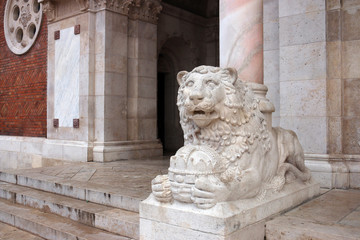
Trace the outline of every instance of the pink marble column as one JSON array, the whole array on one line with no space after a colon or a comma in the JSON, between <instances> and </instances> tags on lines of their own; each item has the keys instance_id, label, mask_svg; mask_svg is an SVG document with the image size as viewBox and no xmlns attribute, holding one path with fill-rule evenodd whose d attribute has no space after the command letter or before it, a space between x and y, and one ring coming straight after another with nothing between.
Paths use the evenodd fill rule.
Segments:
<instances>
[{"instance_id":1,"label":"pink marble column","mask_svg":"<svg viewBox=\"0 0 360 240\"><path fill-rule=\"evenodd\" d=\"M239 78L243 81L263 84L263 0L220 0L220 67L232 67L237 69L239 74Z\"/></svg>"}]
</instances>

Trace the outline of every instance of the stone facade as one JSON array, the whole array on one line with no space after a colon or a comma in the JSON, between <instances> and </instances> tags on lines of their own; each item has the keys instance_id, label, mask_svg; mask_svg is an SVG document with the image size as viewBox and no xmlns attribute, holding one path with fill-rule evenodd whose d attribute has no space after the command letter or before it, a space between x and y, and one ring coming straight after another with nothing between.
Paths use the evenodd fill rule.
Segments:
<instances>
[{"instance_id":1,"label":"stone facade","mask_svg":"<svg viewBox=\"0 0 360 240\"><path fill-rule=\"evenodd\" d=\"M352 188L358 188L360 174L356 166L359 160L359 132L360 126L355 108L358 77L356 64L358 63L356 42L359 38L358 21L360 1L300 1L264 0L264 82L269 88L268 98L275 104L276 111L273 115L273 122L283 127L292 129L297 132L306 154L307 164L323 187Z\"/></svg>"},{"instance_id":2,"label":"stone facade","mask_svg":"<svg viewBox=\"0 0 360 240\"><path fill-rule=\"evenodd\" d=\"M1 63L0 78L2 93L0 100L0 130L2 143L0 157L3 168L14 168L66 161L107 161L161 154L163 148L173 151L182 146L182 133L175 104L177 91L175 76L180 70L189 70L199 65L217 65L220 61L218 12L222 1L161 1L149 0L129 1L39 0L45 14L35 43L25 55L17 56L10 51L5 41L2 18L0 33ZM263 30L264 82L269 88L267 96L275 106L276 111L272 113L272 125L295 130L304 149L307 164L323 187L358 188L360 180L358 165L360 151L359 138L359 116L357 108L360 75L357 67L359 60L359 1L337 0L325 1L263 0ZM67 58L59 55L62 44L67 38L76 49L68 52L74 60L69 65L78 66L76 74L60 68L64 65L56 62ZM64 72L76 77L69 81L73 86L69 92L62 78ZM1 1L2 14L8 1ZM23 79L27 84L18 83L16 79ZM71 100L63 102L69 95ZM61 39L54 39L58 33ZM27 138L22 136L42 138Z\"/></svg>"}]
</instances>

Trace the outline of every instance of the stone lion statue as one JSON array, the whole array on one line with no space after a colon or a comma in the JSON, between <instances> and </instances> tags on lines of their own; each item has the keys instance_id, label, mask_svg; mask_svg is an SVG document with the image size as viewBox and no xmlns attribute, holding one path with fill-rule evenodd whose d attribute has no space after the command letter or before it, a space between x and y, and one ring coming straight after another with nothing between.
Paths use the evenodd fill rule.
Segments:
<instances>
[{"instance_id":1,"label":"stone lion statue","mask_svg":"<svg viewBox=\"0 0 360 240\"><path fill-rule=\"evenodd\" d=\"M296 181L307 181L311 178L310 171L305 167L303 150L294 132L280 128L268 128L264 116L259 109L259 102L246 84L239 80L235 69L206 66L200 66L190 72L182 71L178 73L177 78L179 86L177 103L180 115L180 121L184 134L184 146L177 151L176 155L171 157L168 175L158 175L152 182L152 193L159 202L170 202L174 200L189 203L193 203L200 208L210 208L219 202L229 201L256 197L262 199L268 190L280 191L287 182Z\"/></svg>"}]
</instances>

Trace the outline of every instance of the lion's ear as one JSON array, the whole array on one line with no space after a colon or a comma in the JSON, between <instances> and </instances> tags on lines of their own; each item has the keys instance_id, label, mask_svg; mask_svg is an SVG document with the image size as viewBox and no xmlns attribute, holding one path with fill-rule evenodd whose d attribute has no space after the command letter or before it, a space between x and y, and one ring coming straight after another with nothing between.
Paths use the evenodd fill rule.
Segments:
<instances>
[{"instance_id":1,"label":"lion's ear","mask_svg":"<svg viewBox=\"0 0 360 240\"><path fill-rule=\"evenodd\" d=\"M180 86L183 82L183 79L184 75L188 73L187 71L180 71L177 75L177 81Z\"/></svg>"},{"instance_id":2,"label":"lion's ear","mask_svg":"<svg viewBox=\"0 0 360 240\"><path fill-rule=\"evenodd\" d=\"M238 77L237 70L234 68L226 68L225 71L226 69L229 73L232 84L236 84L235 83Z\"/></svg>"}]
</instances>

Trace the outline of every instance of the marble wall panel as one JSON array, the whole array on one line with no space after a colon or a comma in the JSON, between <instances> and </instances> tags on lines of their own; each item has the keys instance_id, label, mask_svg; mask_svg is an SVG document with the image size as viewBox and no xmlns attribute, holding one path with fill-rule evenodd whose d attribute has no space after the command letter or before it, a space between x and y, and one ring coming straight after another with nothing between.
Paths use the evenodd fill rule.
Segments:
<instances>
[{"instance_id":1,"label":"marble wall panel","mask_svg":"<svg viewBox=\"0 0 360 240\"><path fill-rule=\"evenodd\" d=\"M286 46L304 44L315 42L325 41L326 35L325 29L326 25L326 20L325 11L317 11L298 15L286 17L282 17L279 19L280 25L280 46Z\"/></svg>"},{"instance_id":2,"label":"marble wall panel","mask_svg":"<svg viewBox=\"0 0 360 240\"><path fill-rule=\"evenodd\" d=\"M74 35L74 27L60 30L61 38L55 42L55 86L54 109L54 118L59 119L59 127L73 127L73 119L79 119L79 86L80 40L80 35Z\"/></svg>"},{"instance_id":3,"label":"marble wall panel","mask_svg":"<svg viewBox=\"0 0 360 240\"><path fill-rule=\"evenodd\" d=\"M327 121L326 117L285 117L281 116L280 125L281 127L295 131L303 148L305 153L326 153L327 147L327 128L326 130Z\"/></svg>"},{"instance_id":4,"label":"marble wall panel","mask_svg":"<svg viewBox=\"0 0 360 240\"><path fill-rule=\"evenodd\" d=\"M304 13L316 11L325 10L325 0L301 0L303 1L295 0L279 0L279 17L283 17L288 16Z\"/></svg>"},{"instance_id":5,"label":"marble wall panel","mask_svg":"<svg viewBox=\"0 0 360 240\"><path fill-rule=\"evenodd\" d=\"M342 42L342 77L345 78L359 78L360 76L360 40L356 40L352 41L346 41Z\"/></svg>"},{"instance_id":6,"label":"marble wall panel","mask_svg":"<svg viewBox=\"0 0 360 240\"><path fill-rule=\"evenodd\" d=\"M320 80L292 81L286 81L280 83L280 89L285 90L280 92L280 102L282 103L280 107L281 116L310 116L315 117L326 116L326 82L325 78Z\"/></svg>"},{"instance_id":7,"label":"marble wall panel","mask_svg":"<svg viewBox=\"0 0 360 240\"><path fill-rule=\"evenodd\" d=\"M295 80L326 79L326 42L318 42L316 43L312 43L301 45L289 46L280 48L280 81Z\"/></svg>"}]
</instances>

